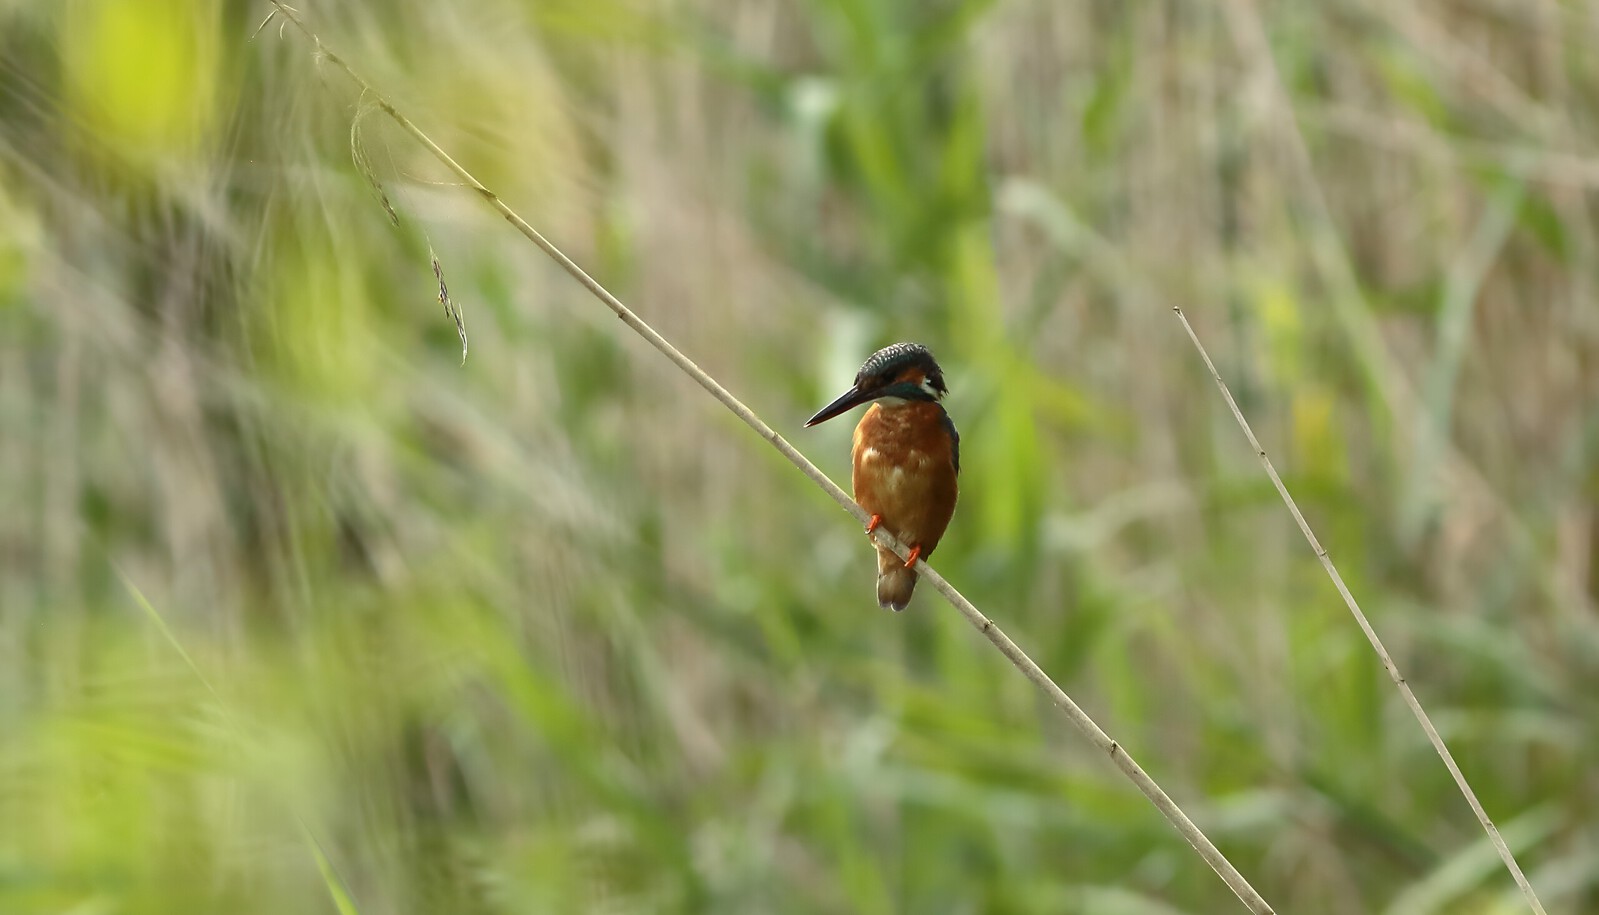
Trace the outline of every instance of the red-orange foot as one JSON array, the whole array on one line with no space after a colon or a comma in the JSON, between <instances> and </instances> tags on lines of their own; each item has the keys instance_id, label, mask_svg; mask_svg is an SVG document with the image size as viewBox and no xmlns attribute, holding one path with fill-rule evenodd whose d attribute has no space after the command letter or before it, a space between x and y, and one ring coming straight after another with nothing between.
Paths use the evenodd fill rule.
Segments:
<instances>
[{"instance_id":1,"label":"red-orange foot","mask_svg":"<svg viewBox=\"0 0 1599 915\"><path fill-rule=\"evenodd\" d=\"M865 531L868 535L874 532L882 523L882 516L878 514L872 514L869 521Z\"/></svg>"},{"instance_id":2,"label":"red-orange foot","mask_svg":"<svg viewBox=\"0 0 1599 915\"><path fill-rule=\"evenodd\" d=\"M921 545L916 545L911 548L908 558L905 563L905 568L909 569L914 567L921 554Z\"/></svg>"}]
</instances>

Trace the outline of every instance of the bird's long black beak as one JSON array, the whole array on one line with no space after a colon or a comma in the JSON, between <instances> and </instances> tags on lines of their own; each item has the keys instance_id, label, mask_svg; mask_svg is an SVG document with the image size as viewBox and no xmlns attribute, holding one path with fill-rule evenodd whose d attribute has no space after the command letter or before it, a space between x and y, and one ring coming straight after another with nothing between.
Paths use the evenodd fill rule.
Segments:
<instances>
[{"instance_id":1,"label":"bird's long black beak","mask_svg":"<svg viewBox=\"0 0 1599 915\"><path fill-rule=\"evenodd\" d=\"M820 410L805 423L805 427L811 427L837 416L861 404L871 401L875 396L875 391L863 391L857 388L852 388Z\"/></svg>"}]
</instances>

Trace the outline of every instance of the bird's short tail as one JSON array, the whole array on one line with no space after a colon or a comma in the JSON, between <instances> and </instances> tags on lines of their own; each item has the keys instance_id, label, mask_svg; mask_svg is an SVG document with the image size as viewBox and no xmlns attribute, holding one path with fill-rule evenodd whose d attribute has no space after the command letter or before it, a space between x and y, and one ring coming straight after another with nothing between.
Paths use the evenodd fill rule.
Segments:
<instances>
[{"instance_id":1,"label":"bird's short tail","mask_svg":"<svg viewBox=\"0 0 1599 915\"><path fill-rule=\"evenodd\" d=\"M918 578L915 572L905 567L903 560L890 551L878 549L877 601L881 607L899 611L904 610L910 601Z\"/></svg>"}]
</instances>

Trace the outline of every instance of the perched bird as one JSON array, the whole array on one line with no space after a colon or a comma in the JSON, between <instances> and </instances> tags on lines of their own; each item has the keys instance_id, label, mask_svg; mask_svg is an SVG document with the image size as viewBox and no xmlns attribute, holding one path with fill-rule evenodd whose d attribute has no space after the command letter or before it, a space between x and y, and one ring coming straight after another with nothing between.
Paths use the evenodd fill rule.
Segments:
<instances>
[{"instance_id":1,"label":"perched bird","mask_svg":"<svg viewBox=\"0 0 1599 915\"><path fill-rule=\"evenodd\" d=\"M902 562L891 551L878 547L877 599L880 606L898 611L908 606L916 583L915 560L930 556L951 521L958 495L959 435L939 400L948 392L940 368L928 348L908 341L877 350L861 367L851 389L817 412L805 425L814 426L864 403L873 402L854 431L852 454L852 482L855 501L871 516L868 534L882 525L910 549L910 561Z\"/></svg>"}]
</instances>

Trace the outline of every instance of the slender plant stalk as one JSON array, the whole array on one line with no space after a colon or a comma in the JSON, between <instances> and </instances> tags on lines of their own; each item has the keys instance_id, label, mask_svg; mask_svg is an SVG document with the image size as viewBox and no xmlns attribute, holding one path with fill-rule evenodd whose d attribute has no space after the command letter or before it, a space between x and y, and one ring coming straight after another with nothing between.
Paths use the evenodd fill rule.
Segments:
<instances>
[{"instance_id":1,"label":"slender plant stalk","mask_svg":"<svg viewBox=\"0 0 1599 915\"><path fill-rule=\"evenodd\" d=\"M277 0L270 0L277 11L313 42L319 55L342 69L376 104L518 230L556 262L624 322L771 445L864 526L869 516L837 485L744 404L628 308L451 157L321 41L290 8ZM916 572L941 594L1025 676L1041 689L1095 746L1104 751L1253 913L1270 915L1274 910L1166 793L1115 740L1108 736L1035 662L952 585L923 561L917 560ZM902 558L908 557L907 547L881 528L870 536Z\"/></svg>"},{"instance_id":2,"label":"slender plant stalk","mask_svg":"<svg viewBox=\"0 0 1599 915\"><path fill-rule=\"evenodd\" d=\"M230 706L158 611L124 570L117 566L115 570L130 594L157 630L174 650L198 681L211 696L226 725L240 746L247 746L250 733L234 714ZM289 807L322 877L331 899L340 915L360 915L349 885L310 826L298 803L290 797Z\"/></svg>"},{"instance_id":3,"label":"slender plant stalk","mask_svg":"<svg viewBox=\"0 0 1599 915\"><path fill-rule=\"evenodd\" d=\"M1534 914L1546 915L1538 897L1421 706L1289 494L1180 308L1173 308L1272 481L1354 617L1485 830L1491 842ZM1317 258L1340 289L1332 298L1335 309L1349 334L1365 371L1377 382L1389 412L1402 418L1423 410L1416 402L1416 397L1386 351L1368 314L1350 305L1360 297L1347 254L1323 237L1314 246ZM1303 177L1312 205L1325 224L1332 224L1327 198L1316 176L1306 141L1294 118L1286 85L1278 68L1255 0L1233 0L1223 6L1246 58L1257 62L1269 79L1271 104L1288 125L1284 135L1293 163ZM1430 441L1436 444L1443 433L1435 431Z\"/></svg>"},{"instance_id":4,"label":"slender plant stalk","mask_svg":"<svg viewBox=\"0 0 1599 915\"><path fill-rule=\"evenodd\" d=\"M1542 915L1546 914L1536 894L1495 825L1482 806L1440 735L1337 570L1326 549L1320 543L1267 455L1181 308L1173 307L1174 311L1224 398L1234 418L1261 462L1262 466L1351 613L1481 824L1502 861L1508 869L1533 912Z\"/></svg>"}]
</instances>

